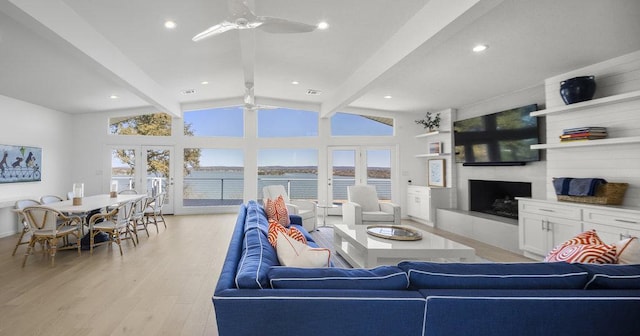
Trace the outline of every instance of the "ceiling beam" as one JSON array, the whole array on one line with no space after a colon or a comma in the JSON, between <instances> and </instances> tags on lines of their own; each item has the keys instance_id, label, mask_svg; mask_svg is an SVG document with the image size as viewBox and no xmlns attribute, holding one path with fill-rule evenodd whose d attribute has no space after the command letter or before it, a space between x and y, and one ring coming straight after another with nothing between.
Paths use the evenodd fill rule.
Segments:
<instances>
[{"instance_id":1,"label":"ceiling beam","mask_svg":"<svg viewBox=\"0 0 640 336\"><path fill-rule=\"evenodd\" d=\"M368 59L349 76L343 83L328 94L321 107L320 116L324 118L329 117L334 113L350 104L361 96L380 80L382 76L420 47L436 48L440 43L489 11L504 0L430 0L389 39Z\"/></svg>"},{"instance_id":2,"label":"ceiling beam","mask_svg":"<svg viewBox=\"0 0 640 336\"><path fill-rule=\"evenodd\" d=\"M129 59L114 45L62 1L58 0L8 0L1 8L8 15L48 38L68 51L78 56L95 70L103 74L116 83L123 86L159 110L167 113L175 117L182 117L179 101L170 97L176 96L165 90L145 73L133 62Z\"/></svg>"}]
</instances>

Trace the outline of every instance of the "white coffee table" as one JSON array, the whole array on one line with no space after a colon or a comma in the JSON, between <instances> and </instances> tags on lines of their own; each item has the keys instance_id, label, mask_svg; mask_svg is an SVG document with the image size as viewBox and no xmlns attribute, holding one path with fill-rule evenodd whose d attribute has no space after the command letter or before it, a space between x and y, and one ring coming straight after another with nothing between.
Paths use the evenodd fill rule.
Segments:
<instances>
[{"instance_id":1,"label":"white coffee table","mask_svg":"<svg viewBox=\"0 0 640 336\"><path fill-rule=\"evenodd\" d=\"M350 226L343 224L334 224L334 249L339 254L353 267L368 268L380 265L395 265L402 260L413 260L438 261L444 260L475 261L475 250L470 247L424 231L412 228L422 234L422 239L415 241L401 241L375 237L366 232L367 225L358 225Z\"/></svg>"}]
</instances>

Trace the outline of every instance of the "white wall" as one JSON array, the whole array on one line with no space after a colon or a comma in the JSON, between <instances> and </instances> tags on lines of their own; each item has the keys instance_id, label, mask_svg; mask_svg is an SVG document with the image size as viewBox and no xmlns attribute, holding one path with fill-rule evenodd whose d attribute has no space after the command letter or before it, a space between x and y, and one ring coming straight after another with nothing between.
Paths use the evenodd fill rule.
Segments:
<instances>
[{"instance_id":1,"label":"white wall","mask_svg":"<svg viewBox=\"0 0 640 336\"><path fill-rule=\"evenodd\" d=\"M42 174L40 182L28 182L0 184L0 235L2 237L16 233L18 228L15 214L11 210L16 199L31 198L37 199L44 194L54 194L66 197L66 193L72 189L72 168L82 154L72 151L72 119L71 115L0 95L0 109L4 117L0 126L0 144L13 145L22 145L42 148Z\"/></svg>"},{"instance_id":2,"label":"white wall","mask_svg":"<svg viewBox=\"0 0 640 336\"><path fill-rule=\"evenodd\" d=\"M460 163L455 164L457 192L457 205L459 210L469 210L469 199L468 180L472 179L523 182L532 182L532 198L543 198L546 194L546 154L541 150L541 161L528 163L524 166L464 166ZM538 104L538 109L543 109L545 105L544 85L541 83L534 87L484 101L473 105L460 108L457 113L457 120L461 120L531 104ZM544 120L538 119L541 124L541 142L545 142L544 125Z\"/></svg>"}]
</instances>

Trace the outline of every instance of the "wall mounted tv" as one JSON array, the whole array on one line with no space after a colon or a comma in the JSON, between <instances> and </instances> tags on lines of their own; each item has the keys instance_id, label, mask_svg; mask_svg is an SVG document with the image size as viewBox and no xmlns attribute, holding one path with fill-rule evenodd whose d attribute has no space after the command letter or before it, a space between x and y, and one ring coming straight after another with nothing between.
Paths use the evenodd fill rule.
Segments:
<instances>
[{"instance_id":1,"label":"wall mounted tv","mask_svg":"<svg viewBox=\"0 0 640 336\"><path fill-rule=\"evenodd\" d=\"M537 117L530 116L530 112L537 111L537 105L533 104L508 110L454 122L454 135L456 162L469 166L492 166L523 165L527 162L540 160L539 150L532 150L529 146L539 143L539 130Z\"/></svg>"}]
</instances>

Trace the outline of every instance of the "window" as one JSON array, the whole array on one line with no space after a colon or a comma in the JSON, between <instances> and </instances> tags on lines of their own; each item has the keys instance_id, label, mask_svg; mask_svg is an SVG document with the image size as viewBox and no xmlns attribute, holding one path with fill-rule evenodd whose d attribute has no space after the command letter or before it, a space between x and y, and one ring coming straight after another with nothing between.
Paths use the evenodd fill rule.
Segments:
<instances>
[{"instance_id":1,"label":"window","mask_svg":"<svg viewBox=\"0 0 640 336\"><path fill-rule=\"evenodd\" d=\"M258 110L258 138L288 137L307 137L318 136L318 113L310 111L288 109L284 108L279 108L270 110Z\"/></svg>"},{"instance_id":2,"label":"window","mask_svg":"<svg viewBox=\"0 0 640 336\"><path fill-rule=\"evenodd\" d=\"M130 135L153 136L171 136L172 117L165 113L157 113L151 114L128 117L113 117L109 119L110 134L119 135Z\"/></svg>"},{"instance_id":3,"label":"window","mask_svg":"<svg viewBox=\"0 0 640 336\"><path fill-rule=\"evenodd\" d=\"M258 156L258 200L262 199L262 190L264 186L277 184L284 185L291 199L300 199L317 200L318 174L318 151L315 149L264 149L259 151Z\"/></svg>"},{"instance_id":4,"label":"window","mask_svg":"<svg viewBox=\"0 0 640 336\"><path fill-rule=\"evenodd\" d=\"M393 119L389 118L379 117L342 113L337 113L331 117L331 136L392 136L394 131L393 128Z\"/></svg>"},{"instance_id":5,"label":"window","mask_svg":"<svg viewBox=\"0 0 640 336\"><path fill-rule=\"evenodd\" d=\"M211 206L238 205L243 203L244 173L243 151L238 149L220 149L184 148L184 161L183 206Z\"/></svg>"},{"instance_id":6,"label":"window","mask_svg":"<svg viewBox=\"0 0 640 336\"><path fill-rule=\"evenodd\" d=\"M243 137L244 133L244 119L242 107L226 107L222 108L217 108L201 110L184 111L185 135L190 136L228 137Z\"/></svg>"}]
</instances>

